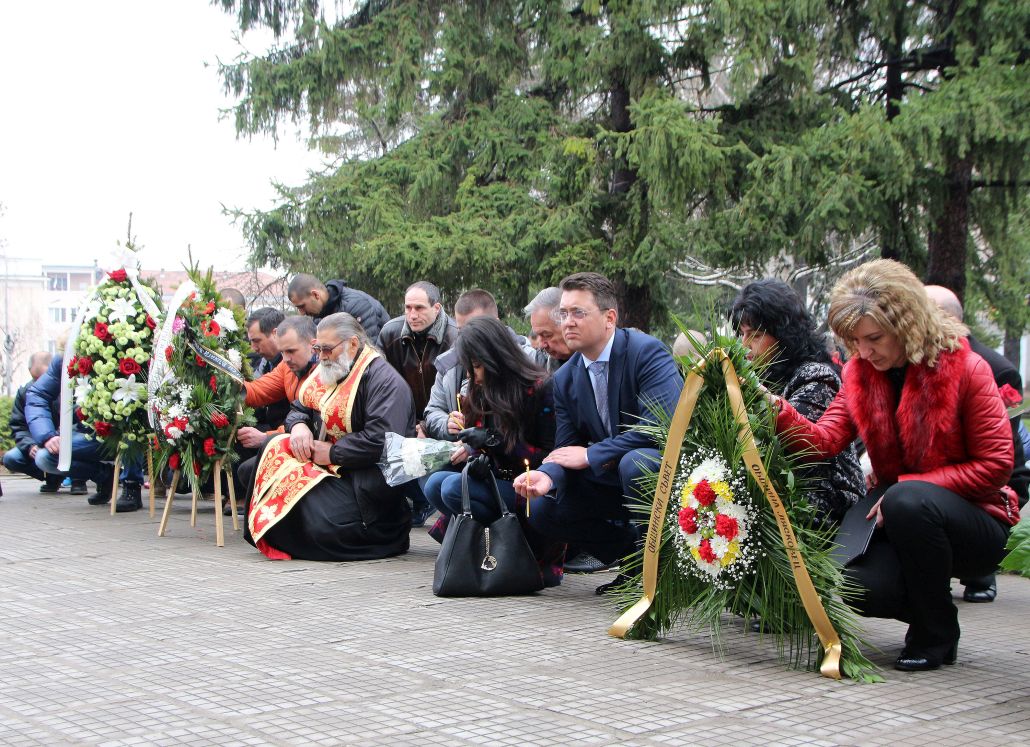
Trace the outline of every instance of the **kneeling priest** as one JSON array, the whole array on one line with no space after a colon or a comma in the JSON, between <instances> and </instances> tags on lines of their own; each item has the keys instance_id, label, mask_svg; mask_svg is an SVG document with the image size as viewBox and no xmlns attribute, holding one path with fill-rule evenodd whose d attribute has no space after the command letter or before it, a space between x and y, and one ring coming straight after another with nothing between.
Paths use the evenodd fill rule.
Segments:
<instances>
[{"instance_id":1,"label":"kneeling priest","mask_svg":"<svg viewBox=\"0 0 1030 747\"><path fill-rule=\"evenodd\" d=\"M376 559L404 553L409 547L410 513L402 488L389 488L378 467L387 431L414 436L414 410L410 389L397 372L368 341L363 328L349 313L327 315L318 325L313 351L320 357L319 367L301 386L285 423L287 433L269 439L251 475L245 475L250 497L244 537L270 558L342 561Z\"/></svg>"}]
</instances>

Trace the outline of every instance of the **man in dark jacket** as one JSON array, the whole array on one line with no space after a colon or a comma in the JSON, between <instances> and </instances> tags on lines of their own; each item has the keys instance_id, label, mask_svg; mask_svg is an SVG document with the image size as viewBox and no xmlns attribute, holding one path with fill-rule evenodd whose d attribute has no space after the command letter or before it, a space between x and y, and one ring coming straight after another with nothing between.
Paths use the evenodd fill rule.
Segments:
<instances>
[{"instance_id":1,"label":"man in dark jacket","mask_svg":"<svg viewBox=\"0 0 1030 747\"><path fill-rule=\"evenodd\" d=\"M40 493L57 493L63 478L57 475L46 475L35 465L35 458L39 448L33 439L28 428L24 410L27 390L46 370L51 360L51 354L46 352L37 352L30 357L28 367L32 380L18 389L12 407L9 423L15 446L4 454L3 464L10 472L25 474L44 482L40 487Z\"/></svg>"},{"instance_id":2,"label":"man in dark jacket","mask_svg":"<svg viewBox=\"0 0 1030 747\"><path fill-rule=\"evenodd\" d=\"M88 438L75 417L75 426L70 434L59 433L59 411L61 395L62 356L54 356L46 372L30 385L26 393L25 417L32 439L38 447L35 464L43 473L71 477L73 484L77 481L93 480L97 486L97 493L87 498L91 506L109 502L113 475L113 466L105 461L99 441ZM72 438L72 457L69 471L65 473L58 470L58 460L61 442L65 438Z\"/></svg>"},{"instance_id":3,"label":"man in dark jacket","mask_svg":"<svg viewBox=\"0 0 1030 747\"><path fill-rule=\"evenodd\" d=\"M434 363L437 357L452 346L457 334L457 326L442 309L440 291L435 285L426 281L418 281L407 288L405 295L405 314L391 320L382 328L377 343L389 363L400 373L411 389L417 417L421 417L426 407L437 372Z\"/></svg>"},{"instance_id":4,"label":"man in dark jacket","mask_svg":"<svg viewBox=\"0 0 1030 747\"><path fill-rule=\"evenodd\" d=\"M999 389L1007 386L1021 395L1023 390L1022 380L1014 365L1003 356L980 342L970 334L967 338L971 349L988 363ZM1011 422L1012 426L1014 449L1014 466L1008 484L1015 492L1021 506L1026 505L1030 483L1030 472L1026 465L1026 458L1018 431L1019 419L1014 417ZM963 597L966 602L980 603L991 602L996 598L997 590L995 574L979 577L960 579L965 586ZM959 321L963 320L964 310L957 296L949 289L942 286L930 285L925 287L928 295L943 311Z\"/></svg>"},{"instance_id":5,"label":"man in dark jacket","mask_svg":"<svg viewBox=\"0 0 1030 747\"><path fill-rule=\"evenodd\" d=\"M338 279L323 283L312 275L302 273L294 277L288 288L288 297L299 313L312 317L317 322L329 315L340 312L346 312L355 318L362 326L370 341L376 341L383 326L389 319L387 312L379 301L365 292L347 286L345 281Z\"/></svg>"}]
</instances>

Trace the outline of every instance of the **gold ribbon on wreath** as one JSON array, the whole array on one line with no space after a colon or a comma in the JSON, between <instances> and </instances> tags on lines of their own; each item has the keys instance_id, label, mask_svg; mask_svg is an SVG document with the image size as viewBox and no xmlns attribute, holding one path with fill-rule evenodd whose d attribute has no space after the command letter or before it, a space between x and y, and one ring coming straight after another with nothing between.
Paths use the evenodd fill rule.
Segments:
<instances>
[{"instance_id":1,"label":"gold ribbon on wreath","mask_svg":"<svg viewBox=\"0 0 1030 747\"><path fill-rule=\"evenodd\" d=\"M801 553L788 515L782 501L769 480L756 445L744 405L739 379L730 359L722 348L714 348L688 375L671 422L667 441L659 470L655 495L652 505L643 558L643 596L618 619L608 631L610 635L622 638L651 606L656 593L659 556L664 522L680 452L703 382L700 372L713 360L721 363L731 408L739 427L738 438L744 447L742 458L751 476L762 489L773 511L803 605L824 649L824 655L819 672L827 678L840 679L841 641L831 622L815 589Z\"/></svg>"}]
</instances>

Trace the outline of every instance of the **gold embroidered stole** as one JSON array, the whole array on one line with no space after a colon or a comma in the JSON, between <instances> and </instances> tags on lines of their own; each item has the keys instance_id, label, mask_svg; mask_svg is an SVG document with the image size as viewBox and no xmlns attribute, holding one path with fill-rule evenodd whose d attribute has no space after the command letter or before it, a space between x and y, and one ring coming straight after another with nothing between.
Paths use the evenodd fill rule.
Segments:
<instances>
[{"instance_id":1,"label":"gold embroidered stole","mask_svg":"<svg viewBox=\"0 0 1030 747\"><path fill-rule=\"evenodd\" d=\"M324 466L297 459L290 450L290 434L281 434L273 439L264 449L258 465L248 518L248 527L255 543L293 508L300 499L325 478L338 478L334 465ZM343 381L333 384L325 384L317 370L307 377L298 391L297 397L301 404L320 412L327 440L332 444L351 430L353 409L359 384L370 363L380 354L366 344Z\"/></svg>"}]
</instances>

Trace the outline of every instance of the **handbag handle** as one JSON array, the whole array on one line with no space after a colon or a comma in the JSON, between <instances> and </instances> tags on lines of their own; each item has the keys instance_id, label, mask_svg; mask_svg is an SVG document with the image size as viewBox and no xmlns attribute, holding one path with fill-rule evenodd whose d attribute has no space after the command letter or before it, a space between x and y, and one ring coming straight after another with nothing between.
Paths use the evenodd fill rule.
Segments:
<instances>
[{"instance_id":1,"label":"handbag handle","mask_svg":"<svg viewBox=\"0 0 1030 747\"><path fill-rule=\"evenodd\" d=\"M488 458L484 455L480 455L466 462L461 474L461 491L462 511L463 515L471 516L471 510L468 483L470 466L478 460L485 460ZM496 500L502 516L510 513L500 494L499 490L496 483L496 479L491 471L487 480L490 488Z\"/></svg>"}]
</instances>

